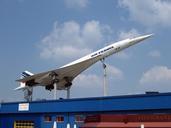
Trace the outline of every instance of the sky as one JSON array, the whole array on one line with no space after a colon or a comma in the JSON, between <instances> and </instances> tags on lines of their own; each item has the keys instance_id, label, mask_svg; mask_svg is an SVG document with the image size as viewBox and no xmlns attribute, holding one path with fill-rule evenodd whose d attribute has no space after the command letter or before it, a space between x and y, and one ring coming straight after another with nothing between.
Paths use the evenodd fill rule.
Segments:
<instances>
[{"instance_id":1,"label":"sky","mask_svg":"<svg viewBox=\"0 0 171 128\"><path fill-rule=\"evenodd\" d=\"M141 94L147 91L171 92L171 63L170 54L171 44L170 40L171 26L171 1L165 0L79 0L0 0L0 73L0 101L14 101L23 100L23 91L14 91L13 89L20 85L15 80L20 78L21 72L27 70L33 73L37 73L59 68L59 67L110 44L124 39L153 33L153 37L142 42L121 52L106 58L105 62L107 66L107 91L109 96L136 94ZM103 96L103 70L101 62L98 62L74 79L71 91L71 98L94 97ZM33 94L34 100L47 99L53 99L53 91L48 91L41 87L35 87ZM65 97L66 91L58 91L58 97Z\"/></svg>"}]
</instances>

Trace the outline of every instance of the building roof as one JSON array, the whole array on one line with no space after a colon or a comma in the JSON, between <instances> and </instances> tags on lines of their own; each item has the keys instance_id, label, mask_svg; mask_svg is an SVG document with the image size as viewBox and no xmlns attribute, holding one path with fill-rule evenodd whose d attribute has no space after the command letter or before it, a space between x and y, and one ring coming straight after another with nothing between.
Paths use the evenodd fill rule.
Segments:
<instances>
[{"instance_id":1,"label":"building roof","mask_svg":"<svg viewBox=\"0 0 171 128\"><path fill-rule=\"evenodd\" d=\"M36 101L27 103L28 107L28 110L22 111L19 110L19 105L24 104L27 102L24 102L2 103L1 106L0 112L1 114L14 113L41 113L48 112L46 113L57 112L57 113L64 112L81 112L79 113L88 112L117 112L115 113L123 111L126 112L134 112L138 111L149 112L156 111L157 113L160 109L160 112L164 111L171 112L171 103L170 101L171 97L171 93L161 93L157 94L146 94L132 95L116 96L102 97L86 98L66 99L55 100L45 101Z\"/></svg>"}]
</instances>

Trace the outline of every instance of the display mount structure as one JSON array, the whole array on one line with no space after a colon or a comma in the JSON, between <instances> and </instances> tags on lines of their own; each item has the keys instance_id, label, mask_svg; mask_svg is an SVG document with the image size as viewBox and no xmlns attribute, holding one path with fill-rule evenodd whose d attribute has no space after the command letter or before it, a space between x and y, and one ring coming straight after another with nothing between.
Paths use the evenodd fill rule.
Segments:
<instances>
[{"instance_id":1,"label":"display mount structure","mask_svg":"<svg viewBox=\"0 0 171 128\"><path fill-rule=\"evenodd\" d=\"M27 102L31 102L33 97L33 87L28 87L24 89L23 90L24 94L24 98Z\"/></svg>"},{"instance_id":2,"label":"display mount structure","mask_svg":"<svg viewBox=\"0 0 171 128\"><path fill-rule=\"evenodd\" d=\"M103 96L107 96L108 95L107 92L107 65L105 63L105 58L101 59L103 70Z\"/></svg>"}]
</instances>

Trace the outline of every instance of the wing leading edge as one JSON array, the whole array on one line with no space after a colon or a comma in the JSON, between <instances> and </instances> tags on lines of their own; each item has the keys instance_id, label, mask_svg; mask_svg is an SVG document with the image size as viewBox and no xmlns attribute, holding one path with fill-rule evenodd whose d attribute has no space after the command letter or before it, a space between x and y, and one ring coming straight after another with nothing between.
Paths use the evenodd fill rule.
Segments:
<instances>
[{"instance_id":1,"label":"wing leading edge","mask_svg":"<svg viewBox=\"0 0 171 128\"><path fill-rule=\"evenodd\" d=\"M102 59L102 57L101 55L94 57L91 57L88 59L83 60L73 64L67 65L63 67L53 70L36 74L31 76L29 76L25 78L17 80L16 81L24 83L28 86L38 86L36 85L44 86L48 86L45 88L49 90L53 89L52 77L50 76L52 72L53 73L57 74L58 83L57 88L58 90L62 90L67 88L69 86L66 86L68 82L71 83L70 86L72 85L72 82L75 77L92 65L101 59Z\"/></svg>"}]
</instances>

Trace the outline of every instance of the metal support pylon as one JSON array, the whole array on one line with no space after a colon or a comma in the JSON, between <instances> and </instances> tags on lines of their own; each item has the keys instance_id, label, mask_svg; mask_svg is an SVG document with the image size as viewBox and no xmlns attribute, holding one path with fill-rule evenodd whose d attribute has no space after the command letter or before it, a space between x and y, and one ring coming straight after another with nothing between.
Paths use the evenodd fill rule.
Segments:
<instances>
[{"instance_id":1,"label":"metal support pylon","mask_svg":"<svg viewBox=\"0 0 171 128\"><path fill-rule=\"evenodd\" d=\"M54 87L54 100L58 99L57 98L57 83L55 81L53 85Z\"/></svg>"},{"instance_id":2,"label":"metal support pylon","mask_svg":"<svg viewBox=\"0 0 171 128\"><path fill-rule=\"evenodd\" d=\"M59 81L57 77L59 75L54 72L52 72L51 71L50 76L52 79L53 84L54 88L54 100L58 99L57 98L57 84Z\"/></svg>"},{"instance_id":3,"label":"metal support pylon","mask_svg":"<svg viewBox=\"0 0 171 128\"><path fill-rule=\"evenodd\" d=\"M107 96L107 68L106 70L107 67L105 63L105 59L104 58L100 61L102 62L103 70L103 78L104 76L103 83L103 96Z\"/></svg>"},{"instance_id":4,"label":"metal support pylon","mask_svg":"<svg viewBox=\"0 0 171 128\"><path fill-rule=\"evenodd\" d=\"M67 91L67 99L70 99L70 87L68 87L66 91Z\"/></svg>"},{"instance_id":5,"label":"metal support pylon","mask_svg":"<svg viewBox=\"0 0 171 128\"><path fill-rule=\"evenodd\" d=\"M24 98L27 102L31 102L32 100L33 91L33 87L30 87L26 88L22 91L24 91Z\"/></svg>"}]
</instances>

